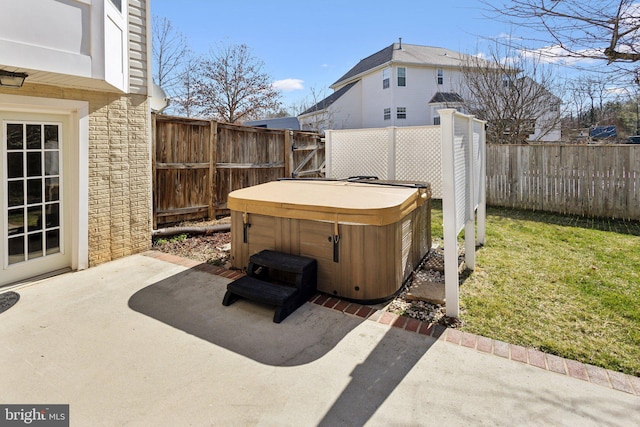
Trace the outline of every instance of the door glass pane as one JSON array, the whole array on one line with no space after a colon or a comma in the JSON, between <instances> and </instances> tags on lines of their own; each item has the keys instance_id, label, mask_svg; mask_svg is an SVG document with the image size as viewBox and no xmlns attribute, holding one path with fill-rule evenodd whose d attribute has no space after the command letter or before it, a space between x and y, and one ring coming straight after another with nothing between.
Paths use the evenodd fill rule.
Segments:
<instances>
[{"instance_id":1,"label":"door glass pane","mask_svg":"<svg viewBox=\"0 0 640 427\"><path fill-rule=\"evenodd\" d=\"M34 207L29 207L28 210L27 220L28 222L28 230L29 232L43 229L42 228L42 206L36 206Z\"/></svg>"},{"instance_id":2,"label":"door glass pane","mask_svg":"<svg viewBox=\"0 0 640 427\"><path fill-rule=\"evenodd\" d=\"M59 178L45 178L45 200L48 202L55 201L59 201Z\"/></svg>"},{"instance_id":3,"label":"door glass pane","mask_svg":"<svg viewBox=\"0 0 640 427\"><path fill-rule=\"evenodd\" d=\"M38 258L43 256L43 238L42 233L32 234L27 236L28 242L28 260Z\"/></svg>"},{"instance_id":4,"label":"door glass pane","mask_svg":"<svg viewBox=\"0 0 640 427\"><path fill-rule=\"evenodd\" d=\"M59 145L58 126L56 125L45 125L45 149L58 149Z\"/></svg>"},{"instance_id":5,"label":"door glass pane","mask_svg":"<svg viewBox=\"0 0 640 427\"><path fill-rule=\"evenodd\" d=\"M31 177L38 176L42 176L42 157L41 152L27 152L27 176Z\"/></svg>"},{"instance_id":6,"label":"door glass pane","mask_svg":"<svg viewBox=\"0 0 640 427\"><path fill-rule=\"evenodd\" d=\"M7 155L7 176L9 179L14 178L20 178L24 176L23 159L23 152L8 152Z\"/></svg>"},{"instance_id":7,"label":"door glass pane","mask_svg":"<svg viewBox=\"0 0 640 427\"><path fill-rule=\"evenodd\" d=\"M42 149L41 140L41 125L31 125L27 124L26 127L26 131L27 149Z\"/></svg>"},{"instance_id":8,"label":"door glass pane","mask_svg":"<svg viewBox=\"0 0 640 427\"><path fill-rule=\"evenodd\" d=\"M7 150L19 150L23 149L23 124L7 124Z\"/></svg>"},{"instance_id":9,"label":"door glass pane","mask_svg":"<svg viewBox=\"0 0 640 427\"><path fill-rule=\"evenodd\" d=\"M27 204L41 203L43 199L42 198L42 179L38 178L39 179L31 179L27 180Z\"/></svg>"},{"instance_id":10,"label":"door glass pane","mask_svg":"<svg viewBox=\"0 0 640 427\"><path fill-rule=\"evenodd\" d=\"M16 209L8 209L8 235L10 236L22 233L24 233L24 209L20 208Z\"/></svg>"},{"instance_id":11,"label":"door glass pane","mask_svg":"<svg viewBox=\"0 0 640 427\"><path fill-rule=\"evenodd\" d=\"M46 214L46 227L49 228L58 227L60 224L60 211L58 202L57 203L49 204L45 206Z\"/></svg>"},{"instance_id":12,"label":"door glass pane","mask_svg":"<svg viewBox=\"0 0 640 427\"><path fill-rule=\"evenodd\" d=\"M45 151L45 175L49 176L52 175L59 175L59 155L58 151Z\"/></svg>"},{"instance_id":13,"label":"door glass pane","mask_svg":"<svg viewBox=\"0 0 640 427\"><path fill-rule=\"evenodd\" d=\"M25 260L24 245L24 236L21 236L8 239L8 264L14 264L18 262L21 262Z\"/></svg>"},{"instance_id":14,"label":"door glass pane","mask_svg":"<svg viewBox=\"0 0 640 427\"><path fill-rule=\"evenodd\" d=\"M46 254L48 255L60 252L60 235L59 230L50 230L52 231L47 231L46 236Z\"/></svg>"},{"instance_id":15,"label":"door glass pane","mask_svg":"<svg viewBox=\"0 0 640 427\"><path fill-rule=\"evenodd\" d=\"M7 123L4 138L7 142L6 159L6 174L2 179L6 184L8 205L5 209L8 227L4 237L7 243L8 250L7 254L9 265L61 252L61 228L62 206L60 201L59 188L61 183L60 172L60 126L53 124L29 124Z\"/></svg>"},{"instance_id":16,"label":"door glass pane","mask_svg":"<svg viewBox=\"0 0 640 427\"><path fill-rule=\"evenodd\" d=\"M19 206L24 204L24 192L23 181L22 180L18 181L12 181L8 182L8 207Z\"/></svg>"}]
</instances>

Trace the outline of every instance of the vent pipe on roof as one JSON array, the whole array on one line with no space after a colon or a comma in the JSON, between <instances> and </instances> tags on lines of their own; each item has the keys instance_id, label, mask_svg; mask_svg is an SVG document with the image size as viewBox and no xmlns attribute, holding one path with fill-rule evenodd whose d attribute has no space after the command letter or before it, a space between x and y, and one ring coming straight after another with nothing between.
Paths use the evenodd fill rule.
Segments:
<instances>
[{"instance_id":1,"label":"vent pipe on roof","mask_svg":"<svg viewBox=\"0 0 640 427\"><path fill-rule=\"evenodd\" d=\"M399 37L399 50L402 50L402 39L403 38Z\"/></svg>"}]
</instances>

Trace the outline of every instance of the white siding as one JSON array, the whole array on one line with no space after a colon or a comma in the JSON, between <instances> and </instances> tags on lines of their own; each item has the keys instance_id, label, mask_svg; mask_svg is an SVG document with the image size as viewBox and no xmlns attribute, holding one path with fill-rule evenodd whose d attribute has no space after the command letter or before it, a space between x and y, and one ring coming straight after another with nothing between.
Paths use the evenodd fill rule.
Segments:
<instances>
[{"instance_id":1,"label":"white siding","mask_svg":"<svg viewBox=\"0 0 640 427\"><path fill-rule=\"evenodd\" d=\"M108 0L22 0L4 2L0 20L0 68L24 72L29 75L27 82L114 92L128 92L143 95L147 93L147 14L148 0L122 0L123 13L119 12Z\"/></svg>"},{"instance_id":2,"label":"white siding","mask_svg":"<svg viewBox=\"0 0 640 427\"><path fill-rule=\"evenodd\" d=\"M0 63L3 67L28 68L87 77L92 77L91 44L90 36L92 27L97 23L91 5L81 1L60 2L35 0L3 1L0 16Z\"/></svg>"},{"instance_id":3,"label":"white siding","mask_svg":"<svg viewBox=\"0 0 640 427\"><path fill-rule=\"evenodd\" d=\"M362 98L363 87L361 82L355 85L345 94L337 100L332 105L330 109L330 129L350 129L363 127L363 118L362 113L363 109Z\"/></svg>"},{"instance_id":4,"label":"white siding","mask_svg":"<svg viewBox=\"0 0 640 427\"><path fill-rule=\"evenodd\" d=\"M148 59L147 50L147 37L146 33L147 29L146 14L146 9L148 6L148 0L129 0L129 17L128 21L129 27L129 89L130 93L141 94L147 94L147 81L148 77L147 64Z\"/></svg>"},{"instance_id":5,"label":"white siding","mask_svg":"<svg viewBox=\"0 0 640 427\"><path fill-rule=\"evenodd\" d=\"M330 114L334 117L332 129L375 128L393 126L411 126L432 125L434 115L428 103L437 92L461 92L462 72L452 68L444 68L444 81L442 85L437 85L437 67L423 66L395 65L391 67L390 78L390 85L388 89L383 88L382 80L383 69L388 67L381 67L362 77L360 83L346 93L330 107ZM406 68L406 86L397 86L397 72L398 66ZM406 119L397 119L397 107L406 107ZM391 120L384 120L384 108L391 108Z\"/></svg>"},{"instance_id":6,"label":"white siding","mask_svg":"<svg viewBox=\"0 0 640 427\"><path fill-rule=\"evenodd\" d=\"M392 107L393 99L393 91L394 87L393 83L394 79L393 73L390 72L390 87L383 90L383 70L388 66L377 70L367 75L362 78L362 128L384 127L393 125L393 107L392 110L392 119L385 121L383 117L384 108L388 108Z\"/></svg>"}]
</instances>

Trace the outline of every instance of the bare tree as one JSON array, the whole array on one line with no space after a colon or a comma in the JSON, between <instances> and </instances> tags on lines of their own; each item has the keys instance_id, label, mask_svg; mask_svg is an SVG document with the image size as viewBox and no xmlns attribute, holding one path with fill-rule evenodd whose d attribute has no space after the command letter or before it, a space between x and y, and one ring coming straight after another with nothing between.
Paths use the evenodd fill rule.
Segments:
<instances>
[{"instance_id":1,"label":"bare tree","mask_svg":"<svg viewBox=\"0 0 640 427\"><path fill-rule=\"evenodd\" d=\"M325 129L336 129L335 117L339 110L331 107L335 99L331 95L327 95L326 89L319 89L315 87L310 87L308 96L293 108L298 110L297 113L298 116L304 116L300 123L303 130L324 134Z\"/></svg>"},{"instance_id":2,"label":"bare tree","mask_svg":"<svg viewBox=\"0 0 640 427\"><path fill-rule=\"evenodd\" d=\"M154 16L152 26L153 80L172 98L175 94L176 85L179 85L182 72L183 63L189 52L187 41L183 34L174 27L170 20L164 17Z\"/></svg>"},{"instance_id":3,"label":"bare tree","mask_svg":"<svg viewBox=\"0 0 640 427\"><path fill-rule=\"evenodd\" d=\"M589 126L589 118L588 97L584 88L584 82L579 78L568 82L566 91L568 104L568 114L563 121L563 136L570 141L581 142L586 141L587 135L584 128Z\"/></svg>"},{"instance_id":4,"label":"bare tree","mask_svg":"<svg viewBox=\"0 0 640 427\"><path fill-rule=\"evenodd\" d=\"M487 139L490 143L509 144L525 143L529 140L544 140L560 129L560 98L551 92L556 87L553 73L542 65L538 58L527 57L521 52L513 48L505 49L497 43L490 51L487 59L470 55L462 69L463 81L460 90L464 100L463 107L470 113L488 122Z\"/></svg>"},{"instance_id":5,"label":"bare tree","mask_svg":"<svg viewBox=\"0 0 640 427\"><path fill-rule=\"evenodd\" d=\"M216 50L211 50L208 57L203 58L200 63L196 86L196 96L200 112L205 116L232 123L242 120L257 119L281 108L280 93L272 87L272 79L270 75L263 71L263 62L252 55L247 45L219 45Z\"/></svg>"},{"instance_id":6,"label":"bare tree","mask_svg":"<svg viewBox=\"0 0 640 427\"><path fill-rule=\"evenodd\" d=\"M197 83L198 77L200 59L190 54L186 58L181 72L179 76L179 80L175 88L175 94L171 101L171 105L176 113L185 115L187 117L193 117L198 115Z\"/></svg>"},{"instance_id":7,"label":"bare tree","mask_svg":"<svg viewBox=\"0 0 640 427\"><path fill-rule=\"evenodd\" d=\"M616 63L635 62L640 60L640 4L634 0L512 0L508 2L484 2L490 10L516 24L536 30L542 38L535 40L543 43L548 48L558 47L564 56L571 57L604 60L608 63Z\"/></svg>"}]
</instances>

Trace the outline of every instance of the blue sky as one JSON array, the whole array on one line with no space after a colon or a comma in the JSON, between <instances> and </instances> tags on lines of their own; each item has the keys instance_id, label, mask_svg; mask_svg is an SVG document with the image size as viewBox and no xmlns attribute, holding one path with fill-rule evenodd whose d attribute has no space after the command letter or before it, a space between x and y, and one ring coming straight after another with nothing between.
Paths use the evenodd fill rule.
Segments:
<instances>
[{"instance_id":1,"label":"blue sky","mask_svg":"<svg viewBox=\"0 0 640 427\"><path fill-rule=\"evenodd\" d=\"M192 50L201 55L217 44L245 44L250 47L254 56L265 63L264 71L271 75L282 92L285 106L309 98L311 89L322 95L331 94L329 86L360 60L403 38L403 43L441 47L472 54L482 50L483 40L507 34L517 35L516 30L503 22L489 19L480 0L452 0L438 1L420 0L359 2L344 0L319 0L315 2L280 0L259 1L151 0L152 15L168 18L176 28L185 35Z\"/></svg>"}]
</instances>

